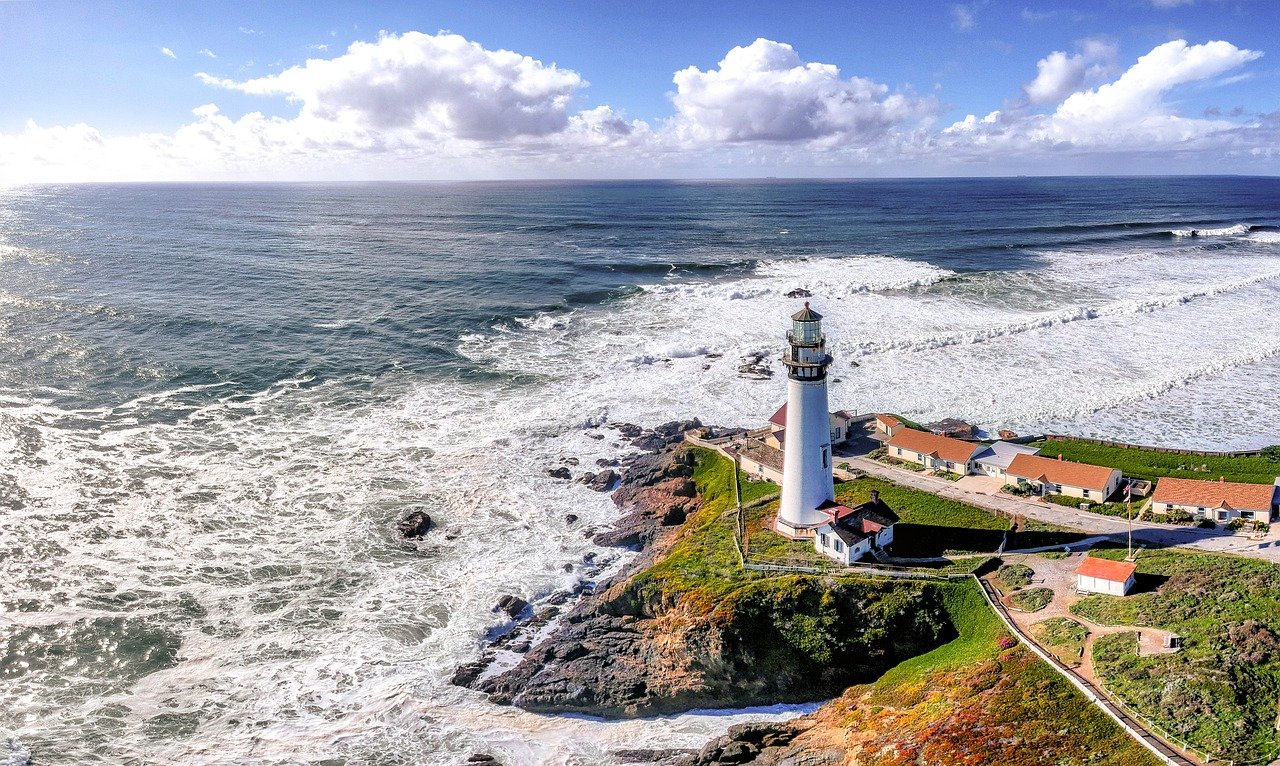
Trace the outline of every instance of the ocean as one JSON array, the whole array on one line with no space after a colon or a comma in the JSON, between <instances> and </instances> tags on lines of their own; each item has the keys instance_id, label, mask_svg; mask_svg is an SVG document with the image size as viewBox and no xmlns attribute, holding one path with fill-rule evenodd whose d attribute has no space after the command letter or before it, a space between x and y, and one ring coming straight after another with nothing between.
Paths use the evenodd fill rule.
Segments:
<instances>
[{"instance_id":1,"label":"ocean","mask_svg":"<svg viewBox=\"0 0 1280 766\"><path fill-rule=\"evenodd\" d=\"M755 352L779 356L799 288L823 315L832 351L832 408L895 412L921 421L960 416L988 430L1052 431L1174 446L1240 450L1280 442L1280 178L1194 177L709 182L47 186L0 190L0 754L11 764L452 764L479 750L522 764L597 764L619 747L696 747L737 721L793 716L798 708L701 713L625 722L534 715L494 705L447 682L457 664L476 658L501 594L535 597L574 585L593 551L620 567L627 555L595 549L583 533L616 517L608 497L545 475L571 457L585 470L623 450L608 423L652 425L681 417L729 426L760 425L785 397L785 375L762 379L737 369ZM439 526L416 546L398 540L392 524L413 509L428 510Z\"/></svg>"}]
</instances>

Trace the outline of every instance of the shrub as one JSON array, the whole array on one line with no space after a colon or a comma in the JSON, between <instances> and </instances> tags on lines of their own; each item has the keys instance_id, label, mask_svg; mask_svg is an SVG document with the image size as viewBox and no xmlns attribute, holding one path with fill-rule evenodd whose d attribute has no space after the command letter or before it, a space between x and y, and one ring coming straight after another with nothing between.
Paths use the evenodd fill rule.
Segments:
<instances>
[{"instance_id":1,"label":"shrub","mask_svg":"<svg viewBox=\"0 0 1280 766\"><path fill-rule=\"evenodd\" d=\"M1196 526L1203 529L1216 529L1216 523L1211 519L1206 518L1199 521Z\"/></svg>"},{"instance_id":2,"label":"shrub","mask_svg":"<svg viewBox=\"0 0 1280 766\"><path fill-rule=\"evenodd\" d=\"M1006 484L1001 489L1002 493L1023 497L1028 496L1032 493L1032 489L1028 486L1023 486L1015 484Z\"/></svg>"},{"instance_id":3,"label":"shrub","mask_svg":"<svg viewBox=\"0 0 1280 766\"><path fill-rule=\"evenodd\" d=\"M1053 599L1053 591L1048 588L1040 587L1015 592L1010 597L1010 601L1015 608L1028 612L1042 611Z\"/></svg>"},{"instance_id":4,"label":"shrub","mask_svg":"<svg viewBox=\"0 0 1280 766\"><path fill-rule=\"evenodd\" d=\"M1163 514L1166 522L1173 524L1189 524L1193 522L1194 518L1192 514L1184 510L1176 509Z\"/></svg>"},{"instance_id":5,"label":"shrub","mask_svg":"<svg viewBox=\"0 0 1280 766\"><path fill-rule=\"evenodd\" d=\"M1226 525L1228 529L1233 531L1237 531L1241 529L1245 526L1246 522L1244 519L1237 518L1232 520Z\"/></svg>"},{"instance_id":6,"label":"shrub","mask_svg":"<svg viewBox=\"0 0 1280 766\"><path fill-rule=\"evenodd\" d=\"M1000 583L1012 591L1030 584L1034 571L1029 567L1023 564L1011 564L1002 566L997 570L996 577Z\"/></svg>"}]
</instances>

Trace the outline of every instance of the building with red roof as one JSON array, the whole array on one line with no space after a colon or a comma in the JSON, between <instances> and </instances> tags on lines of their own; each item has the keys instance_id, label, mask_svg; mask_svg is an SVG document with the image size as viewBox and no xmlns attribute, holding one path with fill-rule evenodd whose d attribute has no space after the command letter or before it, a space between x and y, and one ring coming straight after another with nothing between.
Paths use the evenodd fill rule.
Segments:
<instances>
[{"instance_id":1,"label":"building with red roof","mask_svg":"<svg viewBox=\"0 0 1280 766\"><path fill-rule=\"evenodd\" d=\"M1098 593L1117 596L1125 596L1135 583L1137 565L1131 562L1119 561L1086 556L1076 571L1077 577L1077 591L1084 593Z\"/></svg>"},{"instance_id":2,"label":"building with red roof","mask_svg":"<svg viewBox=\"0 0 1280 766\"><path fill-rule=\"evenodd\" d=\"M1269 522L1280 510L1280 479L1273 485L1226 482L1222 477L1217 481L1209 481L1167 477L1159 479L1152 499L1152 510L1157 513L1166 514L1172 511L1184 511L1199 519L1209 519L1223 523L1239 519L1254 521Z\"/></svg>"}]
</instances>

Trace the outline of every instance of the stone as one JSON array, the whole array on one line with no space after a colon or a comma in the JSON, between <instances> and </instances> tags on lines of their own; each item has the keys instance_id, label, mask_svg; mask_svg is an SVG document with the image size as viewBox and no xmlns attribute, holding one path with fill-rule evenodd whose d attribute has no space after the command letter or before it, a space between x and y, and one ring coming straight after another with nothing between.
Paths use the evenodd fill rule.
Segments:
<instances>
[{"instance_id":1,"label":"stone","mask_svg":"<svg viewBox=\"0 0 1280 766\"><path fill-rule=\"evenodd\" d=\"M812 293L808 290L803 288L797 288L785 293L785 297L792 299L806 297L812 297Z\"/></svg>"},{"instance_id":2,"label":"stone","mask_svg":"<svg viewBox=\"0 0 1280 766\"><path fill-rule=\"evenodd\" d=\"M570 471L567 467L562 466L552 469L548 469L546 472L548 476L559 479L568 480L572 478L572 475Z\"/></svg>"},{"instance_id":3,"label":"stone","mask_svg":"<svg viewBox=\"0 0 1280 766\"><path fill-rule=\"evenodd\" d=\"M501 762L491 755L484 753L474 753L469 756L465 762L467 764L471 764L475 766L500 766Z\"/></svg>"},{"instance_id":4,"label":"stone","mask_svg":"<svg viewBox=\"0 0 1280 766\"><path fill-rule=\"evenodd\" d=\"M451 526L445 529L444 534L445 539L449 541L455 540L459 538L463 535L463 529L459 526Z\"/></svg>"},{"instance_id":5,"label":"stone","mask_svg":"<svg viewBox=\"0 0 1280 766\"><path fill-rule=\"evenodd\" d=\"M504 612L510 617L515 618L529 607L529 603L523 599L513 595L503 595L498 601L492 611L499 611Z\"/></svg>"},{"instance_id":6,"label":"stone","mask_svg":"<svg viewBox=\"0 0 1280 766\"><path fill-rule=\"evenodd\" d=\"M586 434L588 438L599 441L605 438L603 434L591 432Z\"/></svg>"},{"instance_id":7,"label":"stone","mask_svg":"<svg viewBox=\"0 0 1280 766\"><path fill-rule=\"evenodd\" d=\"M595 461L596 467L615 467L619 465L619 461L617 459L599 458Z\"/></svg>"},{"instance_id":8,"label":"stone","mask_svg":"<svg viewBox=\"0 0 1280 766\"><path fill-rule=\"evenodd\" d=\"M607 469L591 476L591 479L584 482L589 489L600 492L606 492L612 490L621 478L617 472L611 469Z\"/></svg>"},{"instance_id":9,"label":"stone","mask_svg":"<svg viewBox=\"0 0 1280 766\"><path fill-rule=\"evenodd\" d=\"M565 515L565 523L568 525L572 525L576 523L580 518L575 514L570 513Z\"/></svg>"},{"instance_id":10,"label":"stone","mask_svg":"<svg viewBox=\"0 0 1280 766\"><path fill-rule=\"evenodd\" d=\"M563 458L562 462L570 466L579 466L580 462L579 458L574 457Z\"/></svg>"},{"instance_id":11,"label":"stone","mask_svg":"<svg viewBox=\"0 0 1280 766\"><path fill-rule=\"evenodd\" d=\"M433 522L430 516L422 511L413 511L397 523L397 531L406 539L420 538L433 527Z\"/></svg>"},{"instance_id":12,"label":"stone","mask_svg":"<svg viewBox=\"0 0 1280 766\"><path fill-rule=\"evenodd\" d=\"M998 434L999 438L1003 440L1012 439L1018 438L1018 434L1012 430L1006 429L999 429Z\"/></svg>"}]
</instances>

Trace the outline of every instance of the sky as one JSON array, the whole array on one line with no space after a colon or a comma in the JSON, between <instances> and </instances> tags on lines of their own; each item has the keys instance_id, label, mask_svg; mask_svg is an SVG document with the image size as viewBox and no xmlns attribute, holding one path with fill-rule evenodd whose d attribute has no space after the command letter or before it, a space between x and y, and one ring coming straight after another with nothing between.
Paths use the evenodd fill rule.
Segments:
<instances>
[{"instance_id":1,"label":"sky","mask_svg":"<svg viewBox=\"0 0 1280 766\"><path fill-rule=\"evenodd\" d=\"M1277 174L1280 170L1280 4L1269 0L1102 0L1064 4L1051 0L944 2L556 2L133 2L0 0L0 184L91 181L398 180L553 178L879 177L1050 174Z\"/></svg>"}]
</instances>

